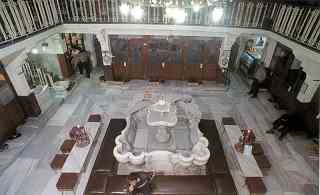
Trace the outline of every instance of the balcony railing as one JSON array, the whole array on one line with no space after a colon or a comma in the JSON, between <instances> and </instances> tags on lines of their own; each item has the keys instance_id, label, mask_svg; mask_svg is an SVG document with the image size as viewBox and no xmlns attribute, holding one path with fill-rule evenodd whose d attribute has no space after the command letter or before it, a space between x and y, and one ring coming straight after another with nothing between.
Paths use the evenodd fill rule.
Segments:
<instances>
[{"instance_id":1,"label":"balcony railing","mask_svg":"<svg viewBox=\"0 0 320 195\"><path fill-rule=\"evenodd\" d=\"M0 43L6 42L38 31L62 23L130 23L153 24L176 24L172 18L167 17L164 7L151 5L151 0L145 0L143 5L144 15L141 20L136 20L132 17L121 14L120 10L121 0L15 0L0 1ZM244 0L234 0L232 1L226 1L223 5L224 13L221 19L217 22L212 21L212 12L215 6L210 6L202 8L197 12L193 11L192 7L184 7L186 15L185 21L179 24L186 25L221 26L233 27L256 28L266 29L279 34L289 39L297 42L320 53L320 7L306 7L290 5L268 0L256 0L252 1Z\"/></svg>"},{"instance_id":2,"label":"balcony railing","mask_svg":"<svg viewBox=\"0 0 320 195\"><path fill-rule=\"evenodd\" d=\"M0 42L1 46L3 46L11 43L18 39L28 36L37 32L42 31L51 27L62 23L61 13L59 4L58 0L0 0Z\"/></svg>"}]
</instances>

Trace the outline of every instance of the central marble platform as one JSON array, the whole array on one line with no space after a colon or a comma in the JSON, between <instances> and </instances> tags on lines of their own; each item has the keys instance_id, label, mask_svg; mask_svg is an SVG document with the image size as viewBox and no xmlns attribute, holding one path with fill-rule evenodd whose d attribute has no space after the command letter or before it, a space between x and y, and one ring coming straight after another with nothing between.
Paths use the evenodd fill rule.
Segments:
<instances>
[{"instance_id":1,"label":"central marble platform","mask_svg":"<svg viewBox=\"0 0 320 195\"><path fill-rule=\"evenodd\" d=\"M198 107L193 101L191 96L184 95L170 94L160 95L162 94L153 94L146 99L143 95L136 95L130 105L130 110L126 119L127 125L120 135L116 137L115 141L116 145L112 153L121 165L126 163L135 166L143 166L150 169L159 170L172 169L178 166L186 167L199 166L204 166L207 162L210 156L208 148L208 141L201 132L198 127L198 123L200 122L201 114ZM161 161L163 165L156 165L160 163Z\"/></svg>"}]
</instances>

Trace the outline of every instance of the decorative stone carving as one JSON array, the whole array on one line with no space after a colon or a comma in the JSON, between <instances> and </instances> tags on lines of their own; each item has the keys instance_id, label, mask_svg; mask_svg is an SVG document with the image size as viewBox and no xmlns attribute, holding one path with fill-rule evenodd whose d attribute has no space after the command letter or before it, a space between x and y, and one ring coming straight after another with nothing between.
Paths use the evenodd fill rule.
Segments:
<instances>
[{"instance_id":1,"label":"decorative stone carving","mask_svg":"<svg viewBox=\"0 0 320 195\"><path fill-rule=\"evenodd\" d=\"M134 165L140 165L147 162L151 166L157 163L151 161L157 159L154 154L161 151L163 156L167 156L162 159L169 159L167 163L172 167L179 163L182 167L195 166L193 165L201 166L205 165L210 157L210 153L208 149L209 142L200 131L198 127L201 118L201 114L197 105L195 104L190 96L184 95L169 94L165 96L165 99L158 94L151 96L147 101L144 97L142 93L133 97L129 110L129 116L126 118L127 122L127 126L115 140L116 145L113 152L116 159L121 163L130 163Z\"/></svg>"},{"instance_id":2,"label":"decorative stone carving","mask_svg":"<svg viewBox=\"0 0 320 195\"><path fill-rule=\"evenodd\" d=\"M238 35L231 34L227 34L224 39L223 44L221 47L220 51L219 62L220 67L224 67L224 68L228 67L228 63L230 58L231 48L232 46L235 42L238 36Z\"/></svg>"},{"instance_id":3,"label":"decorative stone carving","mask_svg":"<svg viewBox=\"0 0 320 195\"><path fill-rule=\"evenodd\" d=\"M103 60L103 65L106 66L111 66L112 61L112 57L114 57L111 52L110 43L109 37L106 31L107 30L103 30L97 33L96 32L96 36L98 40L100 43L101 49Z\"/></svg>"}]
</instances>

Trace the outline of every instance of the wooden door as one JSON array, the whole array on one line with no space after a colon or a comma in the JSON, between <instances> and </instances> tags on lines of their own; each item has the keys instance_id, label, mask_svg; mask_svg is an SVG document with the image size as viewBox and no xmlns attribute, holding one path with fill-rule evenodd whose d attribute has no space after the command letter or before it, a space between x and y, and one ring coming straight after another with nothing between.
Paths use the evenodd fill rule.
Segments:
<instances>
[{"instance_id":1,"label":"wooden door","mask_svg":"<svg viewBox=\"0 0 320 195\"><path fill-rule=\"evenodd\" d=\"M204 43L205 45L203 53L204 57L204 63L202 69L201 68L202 74L202 80L217 80L217 78L221 76L222 72L220 71L219 62L220 50L221 44L221 40L217 38L213 38L215 39L208 40Z\"/></svg>"},{"instance_id":2,"label":"wooden door","mask_svg":"<svg viewBox=\"0 0 320 195\"><path fill-rule=\"evenodd\" d=\"M163 70L162 65L164 62L166 58L166 44L165 39L160 38L156 38L152 37L149 41L148 46L148 58L149 56L148 62L149 62L147 66L147 78L151 81L158 81L163 80Z\"/></svg>"},{"instance_id":3,"label":"wooden door","mask_svg":"<svg viewBox=\"0 0 320 195\"><path fill-rule=\"evenodd\" d=\"M184 77L187 80L193 82L198 82L203 79L202 78L202 72L201 67L203 67L204 61L203 50L204 52L204 41L191 38L185 40L184 49Z\"/></svg>"},{"instance_id":4,"label":"wooden door","mask_svg":"<svg viewBox=\"0 0 320 195\"><path fill-rule=\"evenodd\" d=\"M148 47L147 40L144 38L130 38L129 41L129 57L128 61L129 61L128 67L129 73L129 78L132 79L145 79L146 77L146 70L145 68L148 63Z\"/></svg>"},{"instance_id":5,"label":"wooden door","mask_svg":"<svg viewBox=\"0 0 320 195\"><path fill-rule=\"evenodd\" d=\"M152 80L178 80L182 79L182 72L183 68L182 64L182 56L181 58L182 52L181 42L178 38L170 37L171 38L163 37L151 37L149 44L148 51L149 55L148 73L148 77Z\"/></svg>"},{"instance_id":6,"label":"wooden door","mask_svg":"<svg viewBox=\"0 0 320 195\"><path fill-rule=\"evenodd\" d=\"M294 56L291 49L280 43L277 43L272 59L270 63L270 67L273 73L285 80L287 78L289 70L291 66Z\"/></svg>"},{"instance_id":7,"label":"wooden door","mask_svg":"<svg viewBox=\"0 0 320 195\"><path fill-rule=\"evenodd\" d=\"M165 63L163 68L164 78L168 80L179 80L183 79L183 65L182 54L183 44L181 40L182 39L172 37L168 39L167 40L167 46L166 51L167 49L167 54L165 59Z\"/></svg>"},{"instance_id":8,"label":"wooden door","mask_svg":"<svg viewBox=\"0 0 320 195\"><path fill-rule=\"evenodd\" d=\"M112 36L111 38L110 36L111 50L114 57L112 60L112 64L113 76L114 80L119 81L124 81L128 79L128 66L129 44L128 39L122 38L120 38L116 36Z\"/></svg>"}]
</instances>

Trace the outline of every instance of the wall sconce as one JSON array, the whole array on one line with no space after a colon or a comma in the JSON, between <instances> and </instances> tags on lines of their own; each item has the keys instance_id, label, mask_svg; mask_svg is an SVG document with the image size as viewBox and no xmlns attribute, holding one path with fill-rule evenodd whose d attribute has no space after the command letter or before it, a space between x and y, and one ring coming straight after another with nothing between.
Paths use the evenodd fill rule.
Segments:
<instances>
[{"instance_id":1,"label":"wall sconce","mask_svg":"<svg viewBox=\"0 0 320 195\"><path fill-rule=\"evenodd\" d=\"M163 68L165 68L165 63L163 61L161 64L162 69Z\"/></svg>"},{"instance_id":2,"label":"wall sconce","mask_svg":"<svg viewBox=\"0 0 320 195\"><path fill-rule=\"evenodd\" d=\"M126 69L127 65L126 60L123 64L123 65Z\"/></svg>"},{"instance_id":3,"label":"wall sconce","mask_svg":"<svg viewBox=\"0 0 320 195\"><path fill-rule=\"evenodd\" d=\"M200 64L200 68L202 71L203 67L203 64Z\"/></svg>"}]
</instances>

